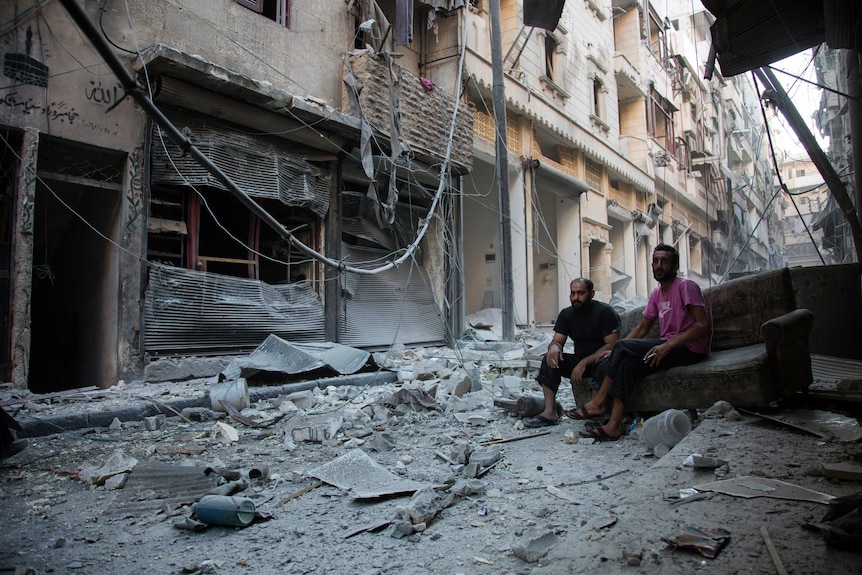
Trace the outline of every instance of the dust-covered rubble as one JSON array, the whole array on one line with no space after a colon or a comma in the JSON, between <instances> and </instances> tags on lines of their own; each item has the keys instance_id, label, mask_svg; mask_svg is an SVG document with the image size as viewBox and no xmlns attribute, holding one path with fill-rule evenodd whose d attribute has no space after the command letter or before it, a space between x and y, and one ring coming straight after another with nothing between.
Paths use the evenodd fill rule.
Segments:
<instances>
[{"instance_id":1,"label":"dust-covered rubble","mask_svg":"<svg viewBox=\"0 0 862 575\"><path fill-rule=\"evenodd\" d=\"M379 367L397 372L397 381L378 385L330 385L283 392L253 401L234 415L198 405L163 414L155 425L118 416L119 423L31 438L30 448L0 465L0 494L5 528L0 535L0 569L32 569L36 572L129 573L326 573L608 573L776 572L760 530L767 527L782 562L798 573L859 572L858 555L827 545L821 536L802 525L820 520L827 506L820 502L764 496L748 500L716 491L690 500L692 488L718 480L753 476L798 486L831 497L859 492L859 482L825 477L823 464L861 460L858 439L829 433L801 434L799 417L785 424L740 412L723 403L694 416L692 432L665 453L645 448L637 420L618 442L597 443L577 437L583 423L567 419L543 430L525 430L518 414L493 403L541 393L532 377L538 364L530 346L480 342L456 352L447 348L395 349L374 356ZM38 410L17 403L16 417L45 417L73 409L110 410L131 398L145 397L164 404L179 396L197 396L218 380L218 375L171 384L130 383L93 394L55 398ZM259 515L245 527L197 524L194 503L206 494L248 499ZM714 559L675 547L662 540L684 525L727 530L731 537ZM859 426L854 420L833 414L828 425ZM572 405L571 395L560 394L564 405Z\"/></svg>"}]
</instances>

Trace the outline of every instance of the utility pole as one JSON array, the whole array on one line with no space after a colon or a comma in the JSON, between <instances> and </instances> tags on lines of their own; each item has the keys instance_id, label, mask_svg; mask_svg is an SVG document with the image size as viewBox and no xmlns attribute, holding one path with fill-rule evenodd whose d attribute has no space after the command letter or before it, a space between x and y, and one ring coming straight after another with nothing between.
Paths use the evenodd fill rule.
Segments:
<instances>
[{"instance_id":1,"label":"utility pole","mask_svg":"<svg viewBox=\"0 0 862 575\"><path fill-rule=\"evenodd\" d=\"M509 186L507 144L507 123L502 48L500 0L489 0L489 10L491 21L491 45L493 78L492 97L496 128L495 146L496 156L495 174L498 183L500 223L500 246L502 327L503 339L507 341L514 341L514 293L512 267L511 232Z\"/></svg>"}]
</instances>

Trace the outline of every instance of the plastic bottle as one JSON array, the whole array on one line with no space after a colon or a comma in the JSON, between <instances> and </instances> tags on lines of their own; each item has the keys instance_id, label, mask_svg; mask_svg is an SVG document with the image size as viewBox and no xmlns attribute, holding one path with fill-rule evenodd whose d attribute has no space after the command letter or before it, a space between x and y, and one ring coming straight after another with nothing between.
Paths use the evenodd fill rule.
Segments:
<instances>
[{"instance_id":1,"label":"plastic bottle","mask_svg":"<svg viewBox=\"0 0 862 575\"><path fill-rule=\"evenodd\" d=\"M691 430L691 422L687 414L683 411L675 409L670 409L648 419L644 423L642 436L645 444L650 448L662 445L671 448L681 441Z\"/></svg>"}]
</instances>

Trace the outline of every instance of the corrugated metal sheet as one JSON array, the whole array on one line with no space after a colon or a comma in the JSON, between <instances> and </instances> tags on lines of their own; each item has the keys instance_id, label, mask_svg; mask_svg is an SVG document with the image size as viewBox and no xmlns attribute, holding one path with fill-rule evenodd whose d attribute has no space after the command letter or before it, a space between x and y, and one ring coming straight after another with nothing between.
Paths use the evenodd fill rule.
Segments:
<instances>
[{"instance_id":1,"label":"corrugated metal sheet","mask_svg":"<svg viewBox=\"0 0 862 575\"><path fill-rule=\"evenodd\" d=\"M380 346L395 343L411 344L444 342L445 336L445 324L431 292L429 283L422 270L414 263L406 264L377 275L344 274L344 305L340 319L340 343L353 346ZM348 262L379 262L389 251L351 245L342 243L342 253Z\"/></svg>"},{"instance_id":2,"label":"corrugated metal sheet","mask_svg":"<svg viewBox=\"0 0 862 575\"><path fill-rule=\"evenodd\" d=\"M191 138L196 147L251 197L279 200L286 205L307 208L323 218L328 210L331 175L328 171L306 161L285 144L258 136L235 131L213 119L189 113L167 113L168 117L177 125L191 129ZM225 186L212 176L191 155L183 155L179 147L166 136L160 135L156 125L153 130L152 181L153 185L208 186L226 190Z\"/></svg>"},{"instance_id":3,"label":"corrugated metal sheet","mask_svg":"<svg viewBox=\"0 0 862 575\"><path fill-rule=\"evenodd\" d=\"M133 469L124 488L104 514L108 517L132 517L137 518L148 517L164 509L192 503L216 486L206 475L203 467L182 466L158 463L140 463Z\"/></svg>"},{"instance_id":4,"label":"corrugated metal sheet","mask_svg":"<svg viewBox=\"0 0 862 575\"><path fill-rule=\"evenodd\" d=\"M322 367L328 367L340 374L353 374L365 366L370 357L370 353L335 343L311 343L301 344L287 341L275 335L271 335L259 347L246 357L234 359L223 372L227 378L249 377L261 371L292 374L309 372Z\"/></svg>"},{"instance_id":5,"label":"corrugated metal sheet","mask_svg":"<svg viewBox=\"0 0 862 575\"><path fill-rule=\"evenodd\" d=\"M320 342L324 340L324 310L318 295L307 283L271 285L258 281L166 266L152 265L145 298L144 321L145 350L151 354L250 350L259 346L271 333L293 342Z\"/></svg>"}]
</instances>

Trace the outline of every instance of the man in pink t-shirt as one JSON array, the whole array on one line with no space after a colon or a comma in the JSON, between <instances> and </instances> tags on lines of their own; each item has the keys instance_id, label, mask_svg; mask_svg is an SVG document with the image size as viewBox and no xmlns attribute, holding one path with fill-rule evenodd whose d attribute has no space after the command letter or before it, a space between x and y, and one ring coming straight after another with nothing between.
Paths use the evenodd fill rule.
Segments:
<instances>
[{"instance_id":1,"label":"man in pink t-shirt","mask_svg":"<svg viewBox=\"0 0 862 575\"><path fill-rule=\"evenodd\" d=\"M611 352L606 353L605 375L600 388L587 403L572 413L579 419L591 419L603 416L608 398L612 401L609 420L603 425L588 423L581 436L603 441L618 439L621 434L626 402L638 381L648 374L664 367L687 365L700 361L708 355L710 328L700 287L690 279L678 277L679 255L673 246L661 244L654 248L652 262L653 277L660 283L651 294L640 322L625 338L618 341ZM655 320L659 321L660 339L646 338Z\"/></svg>"}]
</instances>

